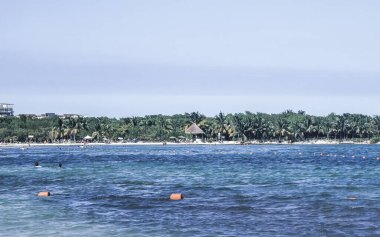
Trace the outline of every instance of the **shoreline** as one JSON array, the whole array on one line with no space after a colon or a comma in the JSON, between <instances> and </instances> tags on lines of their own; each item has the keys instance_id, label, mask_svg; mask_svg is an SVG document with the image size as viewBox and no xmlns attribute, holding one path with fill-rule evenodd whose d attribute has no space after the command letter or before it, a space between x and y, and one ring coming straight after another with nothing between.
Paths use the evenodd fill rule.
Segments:
<instances>
[{"instance_id":1,"label":"shoreline","mask_svg":"<svg viewBox=\"0 0 380 237\"><path fill-rule=\"evenodd\" d=\"M175 145L228 145L371 145L370 141L368 140L362 142L344 141L317 140L316 141L298 142L291 143L269 142L258 142L256 141L243 143L235 141L214 142L210 143L198 142L189 143L161 142L139 142L135 143L129 142L124 142L102 143L95 142L89 143L68 143L70 142L62 143L4 143L0 143L0 147L4 148L11 147L21 148L24 147L34 147L65 146L152 146ZM372 145L380 144L380 143L373 143Z\"/></svg>"}]
</instances>

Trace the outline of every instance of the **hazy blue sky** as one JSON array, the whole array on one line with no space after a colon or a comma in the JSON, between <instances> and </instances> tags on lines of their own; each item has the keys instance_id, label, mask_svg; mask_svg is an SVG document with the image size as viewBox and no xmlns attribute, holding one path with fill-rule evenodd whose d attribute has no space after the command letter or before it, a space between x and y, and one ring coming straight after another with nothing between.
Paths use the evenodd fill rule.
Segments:
<instances>
[{"instance_id":1,"label":"hazy blue sky","mask_svg":"<svg viewBox=\"0 0 380 237\"><path fill-rule=\"evenodd\" d=\"M380 0L229 0L137 0L133 1L121 0L66 0L0 1L0 102L15 103L15 113L77 113L92 116L104 115L117 117L152 114L171 114L198 111L207 115L214 115L220 111L230 113L246 111L276 113L289 109L306 111L311 114L350 113L380 114L378 105L380 82Z\"/></svg>"}]
</instances>

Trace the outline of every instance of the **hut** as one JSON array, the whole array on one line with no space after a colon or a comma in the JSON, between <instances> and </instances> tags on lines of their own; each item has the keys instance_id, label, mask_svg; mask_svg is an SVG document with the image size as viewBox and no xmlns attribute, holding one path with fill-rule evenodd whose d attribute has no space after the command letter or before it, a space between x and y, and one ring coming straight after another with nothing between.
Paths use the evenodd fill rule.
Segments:
<instances>
[{"instance_id":1,"label":"hut","mask_svg":"<svg viewBox=\"0 0 380 237\"><path fill-rule=\"evenodd\" d=\"M202 135L202 139L203 141L203 137L204 131L198 127L194 122L192 125L188 127L185 131L186 134L191 134L193 138L193 142L194 141L197 139L197 135L201 134Z\"/></svg>"}]
</instances>

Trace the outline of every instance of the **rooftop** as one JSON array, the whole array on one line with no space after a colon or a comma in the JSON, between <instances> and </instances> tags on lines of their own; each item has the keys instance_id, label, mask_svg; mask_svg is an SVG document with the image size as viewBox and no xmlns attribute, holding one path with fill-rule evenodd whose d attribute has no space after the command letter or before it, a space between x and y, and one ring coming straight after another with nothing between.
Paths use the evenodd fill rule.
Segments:
<instances>
[{"instance_id":1,"label":"rooftop","mask_svg":"<svg viewBox=\"0 0 380 237\"><path fill-rule=\"evenodd\" d=\"M188 127L185 131L186 134L204 134L204 131L198 127L194 122L190 127Z\"/></svg>"}]
</instances>

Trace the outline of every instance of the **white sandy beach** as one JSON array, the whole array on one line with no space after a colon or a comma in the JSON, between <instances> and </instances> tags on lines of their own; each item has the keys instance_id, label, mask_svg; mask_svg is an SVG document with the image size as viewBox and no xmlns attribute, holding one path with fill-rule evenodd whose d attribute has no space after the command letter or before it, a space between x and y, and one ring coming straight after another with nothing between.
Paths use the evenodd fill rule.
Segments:
<instances>
[{"instance_id":1,"label":"white sandy beach","mask_svg":"<svg viewBox=\"0 0 380 237\"><path fill-rule=\"evenodd\" d=\"M211 142L190 142L188 143L184 142L180 143L170 142L166 142L165 145L328 145L351 144L358 144L362 145L366 144L370 144L370 140L366 140L362 142L345 141L323 140L312 140L314 141L296 142L292 143L266 142L250 141L243 144L238 141ZM25 147L48 146L162 146L165 144L162 142L139 142L135 143L129 142L121 142L101 143L97 142L85 143L75 143L65 142L63 143L29 143L31 144L25 143L0 143L0 147Z\"/></svg>"}]
</instances>

